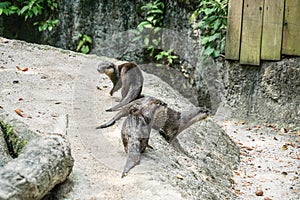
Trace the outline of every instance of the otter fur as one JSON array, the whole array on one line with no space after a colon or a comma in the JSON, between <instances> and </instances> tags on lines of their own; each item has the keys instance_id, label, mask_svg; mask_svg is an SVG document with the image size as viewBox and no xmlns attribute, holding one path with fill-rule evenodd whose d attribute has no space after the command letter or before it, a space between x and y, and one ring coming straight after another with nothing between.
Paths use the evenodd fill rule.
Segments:
<instances>
[{"instance_id":1,"label":"otter fur","mask_svg":"<svg viewBox=\"0 0 300 200\"><path fill-rule=\"evenodd\" d=\"M98 64L98 66L97 71L102 74L104 73L105 74L109 77L113 84L113 88L111 89L110 94L112 96L114 92L118 91L121 87L121 100L118 104L113 107L106 110L107 111L115 111L134 100L141 97L141 94L144 80L143 77L141 70L137 64L130 62L125 63L118 65L113 64L115 63L107 62L102 62Z\"/></svg>"},{"instance_id":2,"label":"otter fur","mask_svg":"<svg viewBox=\"0 0 300 200\"><path fill-rule=\"evenodd\" d=\"M164 108L157 111L152 124L152 128L159 130L159 132L164 138L167 142L171 143L176 137L180 133L196 122L207 118L210 112L207 108L201 107L191 108L181 112L177 111L165 106ZM139 108L143 107L147 102L152 101L157 98L153 97L143 97L132 102L126 106L121 109L112 119L105 123L97 127L97 129L105 128L113 125L116 121L125 116L129 115L129 109L131 106L135 106Z\"/></svg>"},{"instance_id":3,"label":"otter fur","mask_svg":"<svg viewBox=\"0 0 300 200\"><path fill-rule=\"evenodd\" d=\"M154 117L157 110L161 107L165 107L166 105L165 103L157 99L151 99L144 105L141 107L130 106L129 110L129 114L125 121L124 120L123 126L121 132L122 141L124 146L124 149L127 154L127 159L121 178L125 177L131 169L135 166L140 163L141 153L145 152L146 147L151 147L148 143L150 136L151 129Z\"/></svg>"}]
</instances>

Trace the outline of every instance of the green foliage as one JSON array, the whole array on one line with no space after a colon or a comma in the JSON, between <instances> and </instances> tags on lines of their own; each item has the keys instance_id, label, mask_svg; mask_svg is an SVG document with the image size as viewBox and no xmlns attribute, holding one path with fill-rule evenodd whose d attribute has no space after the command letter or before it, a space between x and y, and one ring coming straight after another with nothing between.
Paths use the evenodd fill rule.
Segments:
<instances>
[{"instance_id":1,"label":"green foliage","mask_svg":"<svg viewBox=\"0 0 300 200\"><path fill-rule=\"evenodd\" d=\"M149 51L149 55L152 57L154 54L155 50L158 46L160 42L161 38L160 33L161 35L161 28L163 27L164 11L164 4L161 0L157 0L155 1L147 4L141 7L145 14L145 20L140 23L137 27L137 29L132 31L136 36L133 40L134 41L143 41L143 46Z\"/></svg>"},{"instance_id":2,"label":"green foliage","mask_svg":"<svg viewBox=\"0 0 300 200\"><path fill-rule=\"evenodd\" d=\"M173 60L178 58L178 56L171 54L173 53L173 49L171 49L167 51L162 51L158 53L155 57L157 60L165 60L167 64L168 65L169 65L173 64Z\"/></svg>"},{"instance_id":3,"label":"green foliage","mask_svg":"<svg viewBox=\"0 0 300 200\"><path fill-rule=\"evenodd\" d=\"M0 129L2 129L4 136L6 142L9 150L9 154L14 158L15 158L19 155L21 151L28 142L28 141L22 138L18 137L18 136L15 132L12 126L9 125L4 123L3 121L0 121Z\"/></svg>"},{"instance_id":4,"label":"green foliage","mask_svg":"<svg viewBox=\"0 0 300 200\"><path fill-rule=\"evenodd\" d=\"M92 38L89 36L85 34L83 36L80 32L78 35L78 38L79 40L76 51L79 52L86 54L88 54L90 51L90 47L92 44Z\"/></svg>"},{"instance_id":5,"label":"green foliage","mask_svg":"<svg viewBox=\"0 0 300 200\"><path fill-rule=\"evenodd\" d=\"M191 24L196 20L197 24L197 28L201 29L201 44L203 47L202 56L211 56L214 58L219 57L222 52L223 54L225 47L225 40L227 23L228 5L228 0L202 0L200 3L199 8L194 12L190 18Z\"/></svg>"},{"instance_id":6,"label":"green foliage","mask_svg":"<svg viewBox=\"0 0 300 200\"><path fill-rule=\"evenodd\" d=\"M58 20L53 18L53 14L57 8L57 4L56 0L26 0L28 1L20 0L15 0L17 1L10 0L12 1L8 1L0 2L0 15L4 14L4 15L8 16L17 14L16 15L24 17L25 22L28 19L40 16L45 15L46 15L44 11L47 10L49 14L49 16L44 16L48 19L45 21L40 21L34 22L34 25L38 25L38 30L41 31L47 30L47 28L50 32L55 26L58 22Z\"/></svg>"}]
</instances>

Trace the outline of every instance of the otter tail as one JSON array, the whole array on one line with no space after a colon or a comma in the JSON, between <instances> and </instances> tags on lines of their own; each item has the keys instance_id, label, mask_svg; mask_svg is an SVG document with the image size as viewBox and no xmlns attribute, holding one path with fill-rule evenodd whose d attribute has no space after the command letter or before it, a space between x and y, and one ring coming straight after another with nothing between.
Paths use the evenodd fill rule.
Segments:
<instances>
[{"instance_id":1,"label":"otter tail","mask_svg":"<svg viewBox=\"0 0 300 200\"><path fill-rule=\"evenodd\" d=\"M143 95L140 95L141 91L141 88L137 89L135 89L129 90L126 96L122 99L120 103L115 106L111 108L106 110L108 112L116 111L120 108L139 98L143 97Z\"/></svg>"},{"instance_id":2,"label":"otter tail","mask_svg":"<svg viewBox=\"0 0 300 200\"><path fill-rule=\"evenodd\" d=\"M119 111L112 119L105 123L95 128L97 129L106 128L115 124L116 121L123 117L127 116L129 111L127 110L129 109L123 109Z\"/></svg>"},{"instance_id":3,"label":"otter tail","mask_svg":"<svg viewBox=\"0 0 300 200\"><path fill-rule=\"evenodd\" d=\"M114 118L112 119L106 123L101 125L95 128L98 129L106 128L115 124L116 120Z\"/></svg>"}]
</instances>

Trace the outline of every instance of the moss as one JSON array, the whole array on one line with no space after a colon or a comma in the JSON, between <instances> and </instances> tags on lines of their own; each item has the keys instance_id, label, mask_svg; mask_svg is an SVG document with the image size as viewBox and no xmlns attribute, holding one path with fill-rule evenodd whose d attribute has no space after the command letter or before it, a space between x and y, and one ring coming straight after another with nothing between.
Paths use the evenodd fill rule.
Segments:
<instances>
[{"instance_id":1,"label":"moss","mask_svg":"<svg viewBox=\"0 0 300 200\"><path fill-rule=\"evenodd\" d=\"M28 141L18 136L17 132L15 131L13 127L7 124L0 120L0 128L2 129L4 136L5 141L6 141L10 156L11 154L12 158L17 158L23 148L28 142Z\"/></svg>"}]
</instances>

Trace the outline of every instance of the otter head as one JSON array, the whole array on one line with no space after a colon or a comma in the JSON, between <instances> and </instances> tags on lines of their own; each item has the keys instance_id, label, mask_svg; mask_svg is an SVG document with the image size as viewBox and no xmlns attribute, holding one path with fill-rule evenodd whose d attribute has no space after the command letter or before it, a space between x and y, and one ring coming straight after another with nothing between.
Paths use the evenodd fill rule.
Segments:
<instances>
[{"instance_id":1,"label":"otter head","mask_svg":"<svg viewBox=\"0 0 300 200\"><path fill-rule=\"evenodd\" d=\"M113 75L114 74L116 69L115 70L115 65L113 63L104 61L104 62L99 63L98 66L97 71L102 74L104 73L109 76Z\"/></svg>"}]
</instances>

